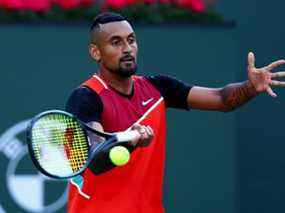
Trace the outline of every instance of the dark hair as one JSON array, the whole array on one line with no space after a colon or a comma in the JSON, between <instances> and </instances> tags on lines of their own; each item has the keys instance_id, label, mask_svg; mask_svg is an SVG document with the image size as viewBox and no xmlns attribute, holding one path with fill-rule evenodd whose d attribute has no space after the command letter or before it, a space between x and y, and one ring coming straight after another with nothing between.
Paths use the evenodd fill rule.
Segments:
<instances>
[{"instance_id":1,"label":"dark hair","mask_svg":"<svg viewBox=\"0 0 285 213\"><path fill-rule=\"evenodd\" d=\"M93 29L98 27L100 23L101 24L104 24L112 22L122 21L126 20L121 14L110 12L104 12L99 14L94 18L94 19L92 24L90 28L90 31L94 30Z\"/></svg>"}]
</instances>

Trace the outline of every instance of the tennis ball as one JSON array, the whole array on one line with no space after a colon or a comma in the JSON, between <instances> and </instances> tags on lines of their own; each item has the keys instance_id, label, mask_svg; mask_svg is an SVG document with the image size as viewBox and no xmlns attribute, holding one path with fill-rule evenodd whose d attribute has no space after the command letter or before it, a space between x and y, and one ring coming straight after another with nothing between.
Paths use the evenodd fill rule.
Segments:
<instances>
[{"instance_id":1,"label":"tennis ball","mask_svg":"<svg viewBox=\"0 0 285 213\"><path fill-rule=\"evenodd\" d=\"M128 149L123 146L116 146L112 148L109 153L109 156L113 164L117 166L122 166L126 164L127 164L130 159L130 154L128 150Z\"/></svg>"}]
</instances>

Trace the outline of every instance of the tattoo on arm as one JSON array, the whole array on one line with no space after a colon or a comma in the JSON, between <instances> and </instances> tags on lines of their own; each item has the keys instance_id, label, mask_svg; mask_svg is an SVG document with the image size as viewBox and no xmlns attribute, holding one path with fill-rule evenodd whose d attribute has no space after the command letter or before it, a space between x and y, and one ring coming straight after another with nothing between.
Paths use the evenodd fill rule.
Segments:
<instances>
[{"instance_id":1,"label":"tattoo on arm","mask_svg":"<svg viewBox=\"0 0 285 213\"><path fill-rule=\"evenodd\" d=\"M225 106L225 110L223 111L230 111L237 108L241 106L247 102L258 94L255 90L255 88L251 85L249 81L247 81L240 83L236 83L230 84L221 89L221 94L222 100Z\"/></svg>"}]
</instances>

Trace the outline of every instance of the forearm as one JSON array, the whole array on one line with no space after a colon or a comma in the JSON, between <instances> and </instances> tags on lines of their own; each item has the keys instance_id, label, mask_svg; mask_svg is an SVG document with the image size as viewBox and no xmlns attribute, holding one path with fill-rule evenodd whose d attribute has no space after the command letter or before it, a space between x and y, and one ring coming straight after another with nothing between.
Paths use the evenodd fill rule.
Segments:
<instances>
[{"instance_id":1,"label":"forearm","mask_svg":"<svg viewBox=\"0 0 285 213\"><path fill-rule=\"evenodd\" d=\"M241 106L246 103L251 99L257 96L258 94L253 86L249 81L247 81L240 83L236 83L230 84L221 89L220 94L224 105L224 109L223 111L227 112L235 109Z\"/></svg>"}]
</instances>

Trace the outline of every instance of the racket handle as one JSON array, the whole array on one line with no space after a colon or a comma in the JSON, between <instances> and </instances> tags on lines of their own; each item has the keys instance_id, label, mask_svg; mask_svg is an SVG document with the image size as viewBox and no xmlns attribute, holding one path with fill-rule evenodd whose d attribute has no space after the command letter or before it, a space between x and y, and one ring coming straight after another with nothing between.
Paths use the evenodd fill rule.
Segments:
<instances>
[{"instance_id":1,"label":"racket handle","mask_svg":"<svg viewBox=\"0 0 285 213\"><path fill-rule=\"evenodd\" d=\"M140 133L136 130L132 130L130 131L120 132L116 134L116 135L118 142L126 142L130 141L137 140L141 137Z\"/></svg>"}]
</instances>

